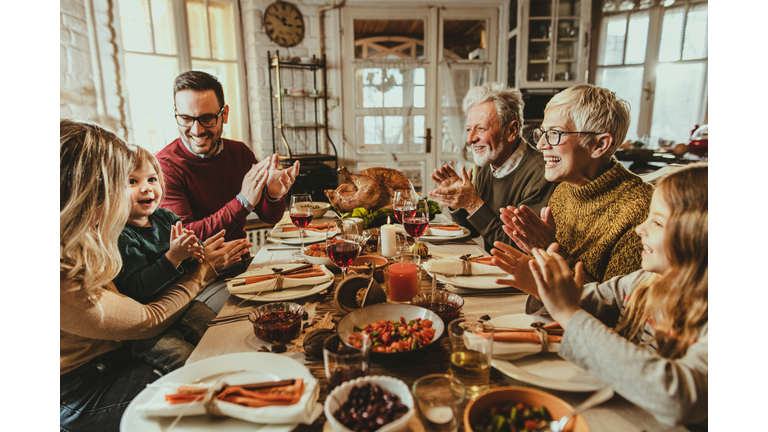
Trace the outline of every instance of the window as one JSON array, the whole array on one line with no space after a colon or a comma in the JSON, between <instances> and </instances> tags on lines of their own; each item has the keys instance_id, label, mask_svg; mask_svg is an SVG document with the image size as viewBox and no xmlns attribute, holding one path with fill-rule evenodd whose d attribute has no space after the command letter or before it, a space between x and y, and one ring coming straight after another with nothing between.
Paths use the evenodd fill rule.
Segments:
<instances>
[{"instance_id":1,"label":"window","mask_svg":"<svg viewBox=\"0 0 768 432\"><path fill-rule=\"evenodd\" d=\"M634 10L603 14L601 22L596 85L611 89L631 104L631 125L626 139L642 141L651 148L657 148L659 139L687 143L691 132L695 125L705 123L707 115L708 57L707 49L708 29L707 25L708 5L706 1L676 1L669 7L657 6L642 10Z\"/></svg>"},{"instance_id":2,"label":"window","mask_svg":"<svg viewBox=\"0 0 768 432\"><path fill-rule=\"evenodd\" d=\"M248 142L247 105L244 74L244 65L239 54L241 50L238 4L237 0L119 0L119 18L123 44L126 75L126 89L134 142L156 153L180 135L173 115L174 103L172 95L173 81L179 73L189 70L200 70L216 76L223 85L226 104L230 106L230 113L223 135L228 138Z\"/></svg>"}]
</instances>

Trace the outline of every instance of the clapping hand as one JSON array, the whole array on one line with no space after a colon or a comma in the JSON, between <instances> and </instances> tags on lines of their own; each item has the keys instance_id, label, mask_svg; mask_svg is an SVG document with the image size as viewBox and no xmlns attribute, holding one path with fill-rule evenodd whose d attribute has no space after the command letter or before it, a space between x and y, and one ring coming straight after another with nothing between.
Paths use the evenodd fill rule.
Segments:
<instances>
[{"instance_id":1,"label":"clapping hand","mask_svg":"<svg viewBox=\"0 0 768 432\"><path fill-rule=\"evenodd\" d=\"M204 256L203 247L199 245L198 240L193 231L183 228L181 221L177 221L175 225L171 226L170 241L170 247L168 251L165 255L174 267L178 267L182 261L188 258L193 258L201 262Z\"/></svg>"},{"instance_id":2,"label":"clapping hand","mask_svg":"<svg viewBox=\"0 0 768 432\"><path fill-rule=\"evenodd\" d=\"M270 166L266 161L270 159L265 160L253 165L243 178L241 193L246 200L254 207L260 200L265 186L267 182Z\"/></svg>"},{"instance_id":3,"label":"clapping hand","mask_svg":"<svg viewBox=\"0 0 768 432\"><path fill-rule=\"evenodd\" d=\"M461 208L470 211L474 211L484 203L478 195L474 185L472 183L472 169L466 170L463 165L457 174L452 167L445 165L436 170L430 177L437 183L438 187L434 190L429 192L428 196L440 204L456 209Z\"/></svg>"},{"instance_id":4,"label":"clapping hand","mask_svg":"<svg viewBox=\"0 0 768 432\"><path fill-rule=\"evenodd\" d=\"M531 295L538 297L536 282L527 264L533 259L511 246L496 240L494 247L491 251L493 258L492 263L511 276L507 279L497 279L496 283L515 287Z\"/></svg>"},{"instance_id":5,"label":"clapping hand","mask_svg":"<svg viewBox=\"0 0 768 432\"><path fill-rule=\"evenodd\" d=\"M221 230L220 232L210 237L204 242L205 250L205 259L218 271L226 268L241 261L243 255L248 254L252 243L245 239L239 239L228 242L224 242L224 235L227 230Z\"/></svg>"},{"instance_id":6,"label":"clapping hand","mask_svg":"<svg viewBox=\"0 0 768 432\"><path fill-rule=\"evenodd\" d=\"M279 156L275 154L269 159L269 173L267 183L267 190L270 198L277 199L286 194L295 181L300 169L300 162L296 161L293 166L284 170L279 170Z\"/></svg>"},{"instance_id":7,"label":"clapping hand","mask_svg":"<svg viewBox=\"0 0 768 432\"><path fill-rule=\"evenodd\" d=\"M533 210L523 204L519 209L513 206L509 206L500 209L500 218L504 225L502 228L507 235L513 240L522 251L531 254L533 248L538 248L542 249L555 242L555 222L552 216L550 207L545 207L541 209L541 217L537 216Z\"/></svg>"},{"instance_id":8,"label":"clapping hand","mask_svg":"<svg viewBox=\"0 0 768 432\"><path fill-rule=\"evenodd\" d=\"M540 298L550 315L565 329L570 319L580 308L580 303L585 277L583 262L578 262L575 267L575 273L571 271L566 261L558 254L554 252L558 243L553 243L547 251L536 247L532 250L534 258L527 263L535 280Z\"/></svg>"}]
</instances>

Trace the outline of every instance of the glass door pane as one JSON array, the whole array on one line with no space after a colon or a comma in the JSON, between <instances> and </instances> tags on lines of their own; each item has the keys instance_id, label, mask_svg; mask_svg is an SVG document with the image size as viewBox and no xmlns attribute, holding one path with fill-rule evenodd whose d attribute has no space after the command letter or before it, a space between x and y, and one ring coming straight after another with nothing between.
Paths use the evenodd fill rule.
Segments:
<instances>
[{"instance_id":1,"label":"glass door pane","mask_svg":"<svg viewBox=\"0 0 768 432\"><path fill-rule=\"evenodd\" d=\"M529 42L528 53L527 81L549 81L549 66L551 59L551 43L553 32L551 17L545 18L531 18L528 29L529 33L528 38Z\"/></svg>"},{"instance_id":2,"label":"glass door pane","mask_svg":"<svg viewBox=\"0 0 768 432\"><path fill-rule=\"evenodd\" d=\"M655 91L656 95L654 100L651 133L651 144L657 143L659 138L667 140L672 140L677 143L687 143L690 137L690 130L699 122L706 82L706 64L701 62L693 63L671 63L658 66Z\"/></svg>"}]
</instances>

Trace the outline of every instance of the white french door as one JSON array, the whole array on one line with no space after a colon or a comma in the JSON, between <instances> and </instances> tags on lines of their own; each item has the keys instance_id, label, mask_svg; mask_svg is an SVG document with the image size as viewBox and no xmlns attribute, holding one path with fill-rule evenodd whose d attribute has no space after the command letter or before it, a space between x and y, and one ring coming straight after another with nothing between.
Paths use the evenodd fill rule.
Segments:
<instances>
[{"instance_id":1,"label":"white french door","mask_svg":"<svg viewBox=\"0 0 768 432\"><path fill-rule=\"evenodd\" d=\"M344 141L343 164L356 173L370 167L380 166L398 169L408 176L418 191L423 193L435 187L429 176L438 164L470 165L472 159L465 154L464 114L461 109L462 100L470 88L496 79L497 72L499 9L494 7L466 9L456 8L351 8L342 8L342 58Z\"/></svg>"}]
</instances>

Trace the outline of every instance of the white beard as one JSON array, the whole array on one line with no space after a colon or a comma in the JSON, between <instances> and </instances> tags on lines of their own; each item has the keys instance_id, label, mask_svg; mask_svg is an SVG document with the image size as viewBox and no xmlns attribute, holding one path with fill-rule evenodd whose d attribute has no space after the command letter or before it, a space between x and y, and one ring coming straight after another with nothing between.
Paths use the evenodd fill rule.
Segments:
<instances>
[{"instance_id":1,"label":"white beard","mask_svg":"<svg viewBox=\"0 0 768 432\"><path fill-rule=\"evenodd\" d=\"M475 164L479 167L482 167L496 160L499 156L502 150L502 146L498 146L495 150L488 150L480 154L472 152Z\"/></svg>"}]
</instances>

